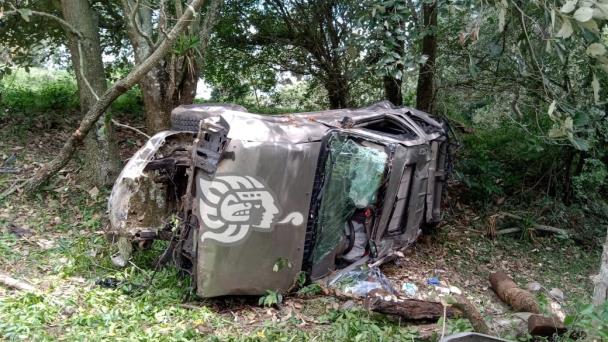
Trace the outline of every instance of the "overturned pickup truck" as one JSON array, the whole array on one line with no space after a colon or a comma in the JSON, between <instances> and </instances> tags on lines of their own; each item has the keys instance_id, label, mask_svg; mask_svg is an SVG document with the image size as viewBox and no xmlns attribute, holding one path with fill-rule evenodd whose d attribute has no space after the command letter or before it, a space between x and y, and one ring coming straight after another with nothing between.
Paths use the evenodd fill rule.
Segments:
<instances>
[{"instance_id":1,"label":"overturned pickup truck","mask_svg":"<svg viewBox=\"0 0 608 342\"><path fill-rule=\"evenodd\" d=\"M134 246L148 246L156 239L170 240L169 246L160 260L170 261L191 276L198 295L205 297L228 295L261 295L268 289L287 291L303 272L311 279L318 279L346 266L362 261L381 262L391 258L414 241L423 230L437 224L441 218L440 203L446 176L448 142L445 125L422 112L409 108L396 108L386 101L368 107L272 116L254 115L237 105L194 105L177 107L172 114L173 130L160 132L151 138L128 162L115 184L109 201L110 223L107 233L119 242L120 252L115 261L121 263L128 259Z\"/></svg>"}]
</instances>

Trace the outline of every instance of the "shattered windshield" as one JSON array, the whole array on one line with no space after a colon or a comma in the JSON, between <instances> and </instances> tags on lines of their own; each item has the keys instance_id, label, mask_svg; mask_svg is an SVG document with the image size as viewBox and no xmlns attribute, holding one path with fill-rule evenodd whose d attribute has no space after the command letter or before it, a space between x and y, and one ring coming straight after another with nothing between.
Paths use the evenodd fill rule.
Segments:
<instances>
[{"instance_id":1,"label":"shattered windshield","mask_svg":"<svg viewBox=\"0 0 608 342\"><path fill-rule=\"evenodd\" d=\"M333 136L328 143L329 152L325 167L325 180L317 224L318 236L313 255L313 262L316 263L324 258L338 246L344 235L344 228L346 223L353 215L357 209L365 208L374 203L376 199L376 194L383 178L387 158L387 154L382 150L372 147L364 146L351 138L343 136Z\"/></svg>"}]
</instances>

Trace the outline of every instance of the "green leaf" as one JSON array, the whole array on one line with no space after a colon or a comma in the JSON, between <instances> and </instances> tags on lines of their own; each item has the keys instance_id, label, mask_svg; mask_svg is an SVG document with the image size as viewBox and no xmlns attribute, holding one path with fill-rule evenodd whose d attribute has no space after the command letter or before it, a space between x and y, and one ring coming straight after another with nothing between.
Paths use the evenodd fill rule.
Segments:
<instances>
[{"instance_id":1,"label":"green leaf","mask_svg":"<svg viewBox=\"0 0 608 342\"><path fill-rule=\"evenodd\" d=\"M30 22L30 18L32 14L32 10L28 9L19 9L16 11L18 11L20 15L26 22Z\"/></svg>"},{"instance_id":2,"label":"green leaf","mask_svg":"<svg viewBox=\"0 0 608 342\"><path fill-rule=\"evenodd\" d=\"M561 38L567 39L571 36L573 32L573 28L571 23L569 19L565 17L562 17L562 25L560 29L556 35L556 37Z\"/></svg>"},{"instance_id":3,"label":"green leaf","mask_svg":"<svg viewBox=\"0 0 608 342\"><path fill-rule=\"evenodd\" d=\"M578 137L570 136L569 135L569 139L573 146L579 150L584 151L588 151L590 147L589 142L586 140Z\"/></svg>"},{"instance_id":4,"label":"green leaf","mask_svg":"<svg viewBox=\"0 0 608 342\"><path fill-rule=\"evenodd\" d=\"M573 16L577 21L582 22L586 22L592 19L593 15L593 9L590 7L580 7L580 8L576 10Z\"/></svg>"},{"instance_id":5,"label":"green leaf","mask_svg":"<svg viewBox=\"0 0 608 342\"><path fill-rule=\"evenodd\" d=\"M593 43L587 47L586 52L589 55L593 57L597 57L606 54L606 48L603 44L597 43Z\"/></svg>"},{"instance_id":6,"label":"green leaf","mask_svg":"<svg viewBox=\"0 0 608 342\"><path fill-rule=\"evenodd\" d=\"M600 84L598 79L595 73L593 75L593 79L591 83L594 95L594 100L595 104L599 104L600 100Z\"/></svg>"},{"instance_id":7,"label":"green leaf","mask_svg":"<svg viewBox=\"0 0 608 342\"><path fill-rule=\"evenodd\" d=\"M569 0L561 7L560 11L563 13L567 13L566 14L571 12L575 9L576 3L577 5L578 0Z\"/></svg>"}]
</instances>

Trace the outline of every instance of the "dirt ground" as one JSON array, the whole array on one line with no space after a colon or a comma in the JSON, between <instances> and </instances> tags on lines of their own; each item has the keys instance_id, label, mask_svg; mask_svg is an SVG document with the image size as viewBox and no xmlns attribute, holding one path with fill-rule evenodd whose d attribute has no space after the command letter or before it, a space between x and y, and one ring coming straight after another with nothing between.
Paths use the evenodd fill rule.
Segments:
<instances>
[{"instance_id":1,"label":"dirt ground","mask_svg":"<svg viewBox=\"0 0 608 342\"><path fill-rule=\"evenodd\" d=\"M441 328L435 324L414 326L355 310L357 303L320 295L305 298L289 294L278 308L264 308L257 305L257 298L233 298L199 301L188 292L188 282L172 270L153 271L154 261L163 245L138 256L124 269L115 269L108 261L115 248L108 245L103 236L107 190L88 186L79 172L82 162L77 157L42 192L31 197L19 191L13 196L0 200L0 272L29 282L42 291L42 295L26 294L0 286L0 335L7 339L77 339L101 340L111 337L124 340L157 338L164 339L193 338L241 340L260 340L349 339L360 336L374 340L379 336L387 340L436 336ZM531 282L538 282L542 287L538 295L542 302L551 302L550 290L556 288L563 292L563 298L553 298L566 313L573 312L579 303L589 302L593 286L590 277L597 272L601 247L584 245L560 236L522 236L518 234L492 239L487 236L489 220L474 209L448 197L446 217L435 235L423 238L406 252L404 257L382 267L395 289L401 292L405 283L416 285L417 290L409 297L436 300L442 288L454 287L475 304L492 328L500 319L511 317L512 313L489 288L488 274L501 269L511 275L520 286L525 287ZM0 193L14 186L57 152L68 133L55 130L47 130L33 138L9 138L0 140L0 161L15 155L20 174L0 175ZM120 132L121 155L126 159L146 139L131 132ZM455 331L468 329L463 322L452 322L449 328ZM440 281L440 287L428 284L432 277ZM118 284L105 284L106 279L114 279ZM455 186L449 192L461 190Z\"/></svg>"}]
</instances>

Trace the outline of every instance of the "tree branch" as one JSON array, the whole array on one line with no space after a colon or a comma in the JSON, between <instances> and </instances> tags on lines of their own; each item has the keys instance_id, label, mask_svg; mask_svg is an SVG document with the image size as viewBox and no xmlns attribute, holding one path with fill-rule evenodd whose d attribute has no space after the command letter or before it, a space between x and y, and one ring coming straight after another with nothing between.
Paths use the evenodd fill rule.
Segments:
<instances>
[{"instance_id":1,"label":"tree branch","mask_svg":"<svg viewBox=\"0 0 608 342\"><path fill-rule=\"evenodd\" d=\"M171 47L179 35L187 26L192 18L204 3L204 0L192 0L182 15L167 36L152 53L147 56L143 62L138 65L125 77L117 82L111 87L93 104L85 115L78 128L68 139L57 156L53 160L42 166L30 180L26 183L26 190L30 193L38 189L41 185L45 183L55 174L65 166L94 124L108 107L115 99L133 86L143 77L161 60Z\"/></svg>"},{"instance_id":2,"label":"tree branch","mask_svg":"<svg viewBox=\"0 0 608 342\"><path fill-rule=\"evenodd\" d=\"M66 30L75 35L80 39L82 39L82 34L77 29L61 18L55 15L49 13L37 11L30 10L32 15L44 17L49 18L57 22L65 28ZM20 11L24 10L26 9L20 9L14 8L13 10L7 11L3 13L4 16L17 15L21 15Z\"/></svg>"}]
</instances>

